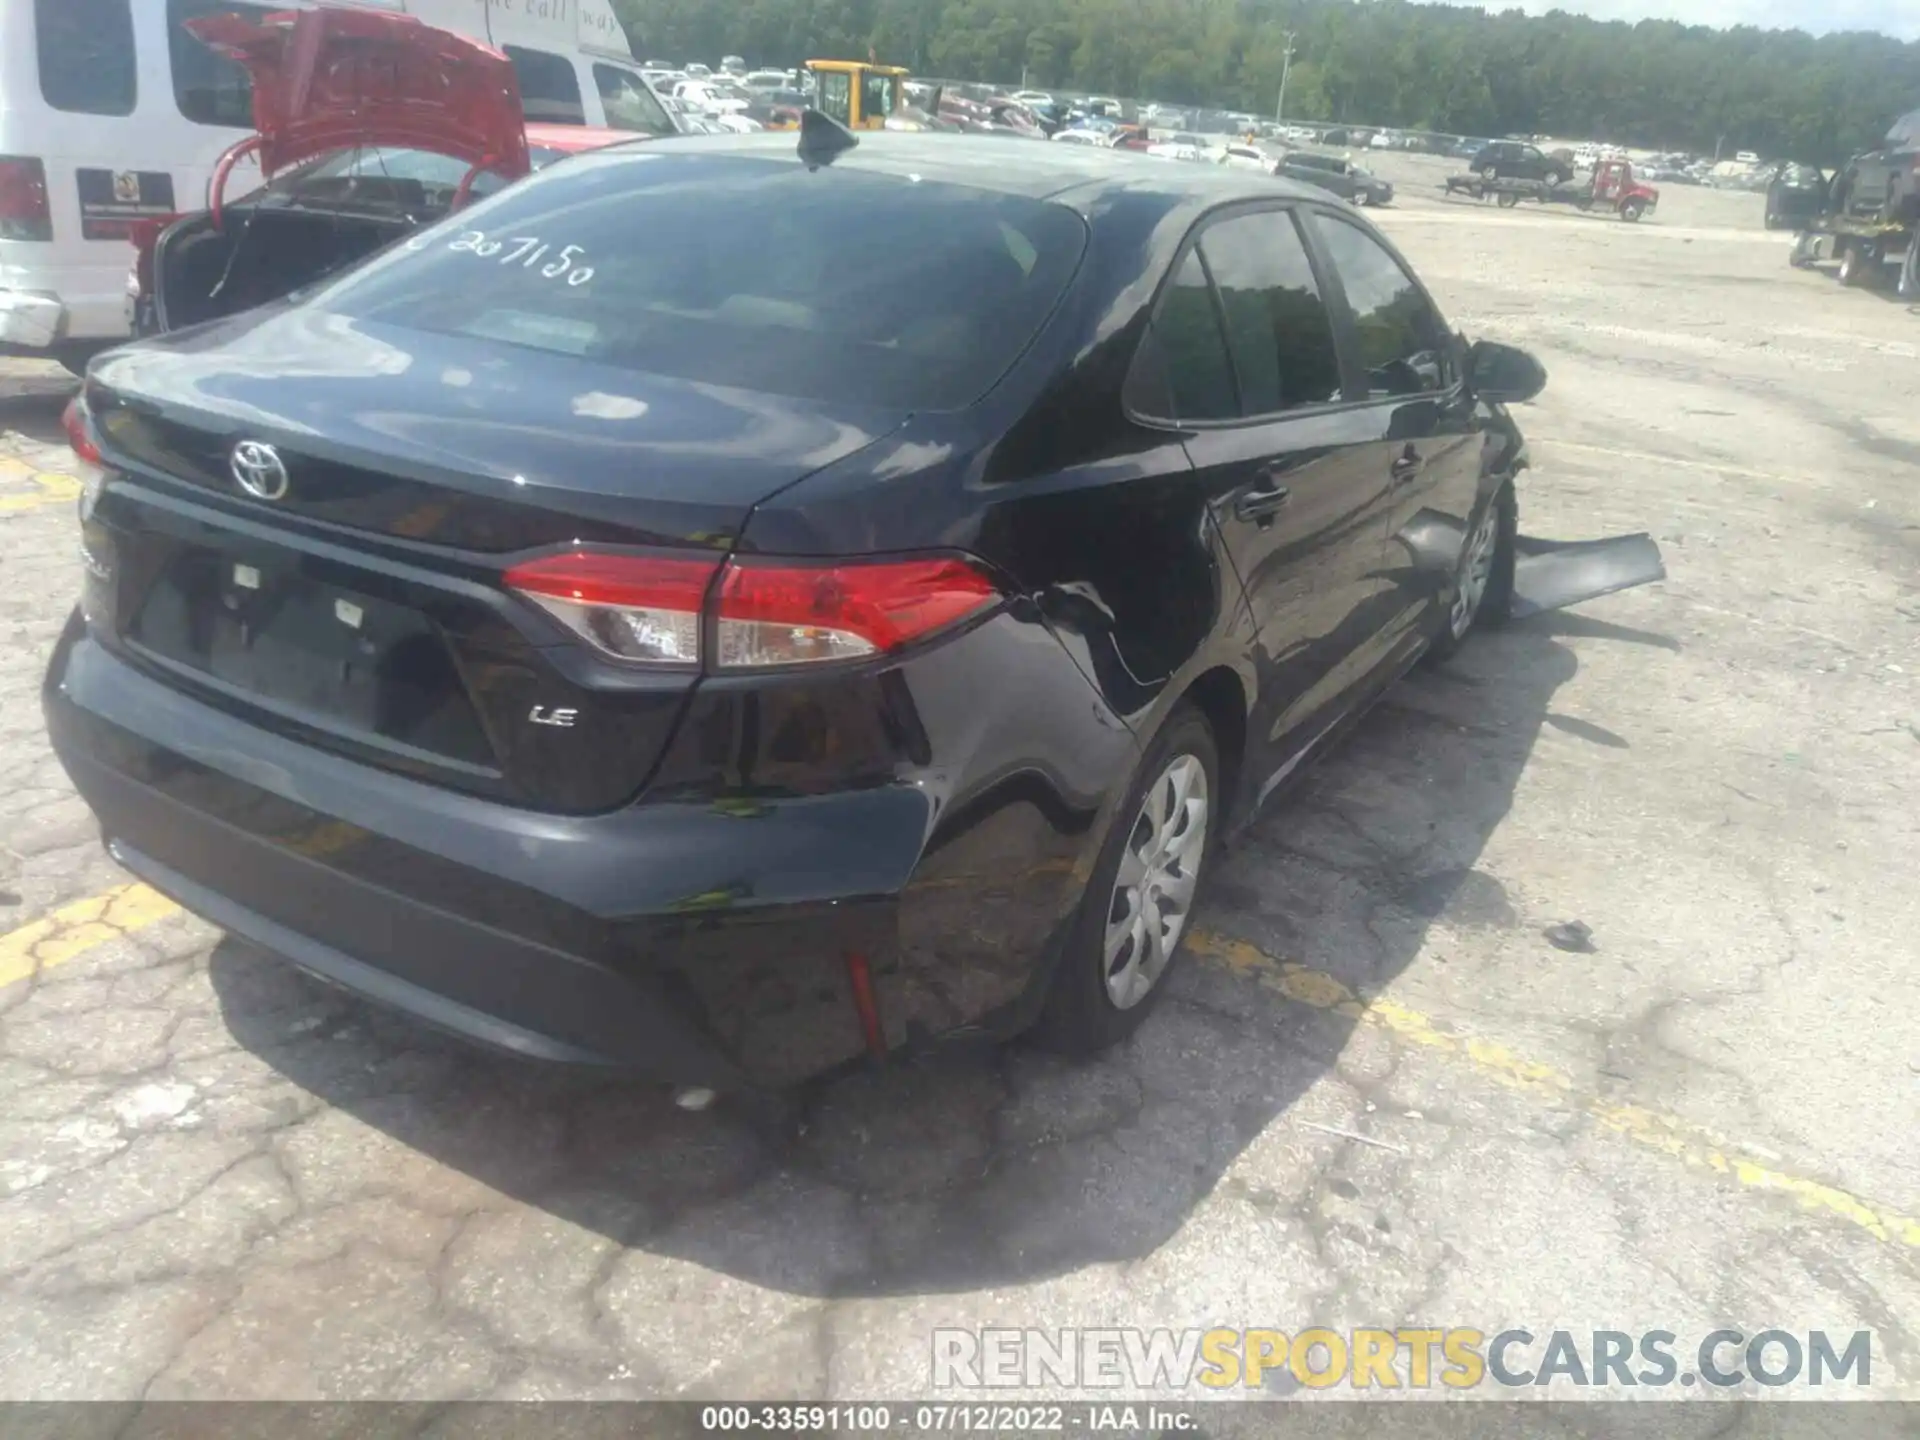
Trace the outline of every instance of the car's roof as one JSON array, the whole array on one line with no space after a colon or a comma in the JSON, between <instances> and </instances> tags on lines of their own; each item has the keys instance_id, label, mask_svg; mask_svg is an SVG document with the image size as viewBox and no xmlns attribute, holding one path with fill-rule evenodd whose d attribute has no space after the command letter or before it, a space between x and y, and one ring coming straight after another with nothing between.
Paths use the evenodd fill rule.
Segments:
<instances>
[{"instance_id":1,"label":"car's roof","mask_svg":"<svg viewBox=\"0 0 1920 1440\"><path fill-rule=\"evenodd\" d=\"M1281 196L1322 201L1324 194L1309 187L1228 167L1173 161L1100 147L1044 144L1020 138L880 131L862 133L858 146L834 159L835 168L904 175L1038 199L1067 198L1080 210L1116 192L1162 194L1170 206L1197 201L1204 204ZM797 156L794 132L765 132L756 134L683 136L649 148L652 152L732 154L748 157Z\"/></svg>"}]
</instances>

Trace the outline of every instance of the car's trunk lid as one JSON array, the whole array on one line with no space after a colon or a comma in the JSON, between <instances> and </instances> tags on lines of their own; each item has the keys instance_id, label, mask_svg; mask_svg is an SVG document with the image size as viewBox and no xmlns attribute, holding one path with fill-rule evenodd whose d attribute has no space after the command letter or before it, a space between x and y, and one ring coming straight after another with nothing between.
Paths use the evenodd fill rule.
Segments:
<instances>
[{"instance_id":1,"label":"car's trunk lid","mask_svg":"<svg viewBox=\"0 0 1920 1440\"><path fill-rule=\"evenodd\" d=\"M407 15L332 8L275 14L257 21L238 14L217 14L186 22L190 33L243 67L250 76L262 172L270 176L290 165L342 148L377 144L438 152L518 178L530 169L515 69L503 52L470 38L437 29Z\"/></svg>"},{"instance_id":2,"label":"car's trunk lid","mask_svg":"<svg viewBox=\"0 0 1920 1440\"><path fill-rule=\"evenodd\" d=\"M905 413L830 406L683 382L492 342L349 322L310 308L271 308L98 361L87 394L112 481L90 521L89 550L112 568L93 621L102 638L184 687L262 724L409 774L543 808L581 812L616 806L639 792L670 737L695 677L608 662L500 582L507 567L532 553L585 544L724 556L758 501L897 428ZM284 481L244 489L240 445L271 445Z\"/></svg>"}]
</instances>

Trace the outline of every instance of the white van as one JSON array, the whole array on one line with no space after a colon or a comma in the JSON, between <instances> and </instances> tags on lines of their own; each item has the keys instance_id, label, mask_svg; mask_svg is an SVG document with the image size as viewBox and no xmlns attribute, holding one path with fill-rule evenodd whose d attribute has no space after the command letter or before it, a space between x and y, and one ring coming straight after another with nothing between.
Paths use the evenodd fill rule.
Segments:
<instances>
[{"instance_id":1,"label":"white van","mask_svg":"<svg viewBox=\"0 0 1920 1440\"><path fill-rule=\"evenodd\" d=\"M81 370L90 354L127 336L128 233L137 221L202 208L215 162L252 129L251 93L244 71L184 31L184 21L212 13L266 14L334 2L410 14L431 25L488 40L511 57L529 121L598 126L661 135L677 129L640 72L608 0L107 0L0 0L0 355L46 356ZM237 171L227 192L241 194L246 178Z\"/></svg>"}]
</instances>

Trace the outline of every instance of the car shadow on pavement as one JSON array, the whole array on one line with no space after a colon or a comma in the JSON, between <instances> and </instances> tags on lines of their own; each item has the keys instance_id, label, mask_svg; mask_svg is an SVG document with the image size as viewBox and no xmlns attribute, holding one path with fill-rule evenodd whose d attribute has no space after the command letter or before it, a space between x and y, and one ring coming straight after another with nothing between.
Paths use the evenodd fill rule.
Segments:
<instances>
[{"instance_id":1,"label":"car shadow on pavement","mask_svg":"<svg viewBox=\"0 0 1920 1440\"><path fill-rule=\"evenodd\" d=\"M956 1049L927 1060L832 1077L783 1096L727 1096L702 1114L677 1109L663 1088L495 1059L358 1004L239 942L221 943L210 973L230 1034L286 1078L386 1137L384 1168L418 1170L407 1150L622 1244L790 1293L820 1296L958 1291L1046 1278L1093 1263L1143 1258L1168 1241L1248 1145L1289 1120L1290 1109L1341 1060L1359 1013L1338 997L1378 993L1415 959L1446 966L1453 936L1521 925L1499 877L1480 864L1576 657L1555 632L1671 648L1671 639L1581 617L1551 616L1478 638L1448 667L1424 667L1394 688L1341 747L1222 857L1198 914L1200 954L1185 954L1156 1010L1132 1040L1093 1062L1067 1063L1022 1046ZM366 1135L337 1142L365 1168Z\"/></svg>"}]
</instances>

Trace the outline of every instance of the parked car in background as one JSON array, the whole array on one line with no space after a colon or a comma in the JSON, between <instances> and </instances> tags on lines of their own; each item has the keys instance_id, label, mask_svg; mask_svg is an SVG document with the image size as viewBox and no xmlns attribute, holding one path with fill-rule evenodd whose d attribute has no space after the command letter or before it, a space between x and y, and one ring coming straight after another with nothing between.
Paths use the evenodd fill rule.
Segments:
<instances>
[{"instance_id":1,"label":"parked car in background","mask_svg":"<svg viewBox=\"0 0 1920 1440\"><path fill-rule=\"evenodd\" d=\"M1489 143L1471 159L1471 169L1484 179L1525 179L1557 184L1569 180L1574 172L1574 161L1548 155L1532 143L1502 140Z\"/></svg>"},{"instance_id":2,"label":"parked car in background","mask_svg":"<svg viewBox=\"0 0 1920 1440\"><path fill-rule=\"evenodd\" d=\"M728 78L682 80L673 87L672 96L694 113L712 117L745 111L754 101L754 94Z\"/></svg>"},{"instance_id":3,"label":"parked car in background","mask_svg":"<svg viewBox=\"0 0 1920 1440\"><path fill-rule=\"evenodd\" d=\"M1277 170L1278 174L1328 191L1358 206L1383 205L1391 203L1394 193L1392 185L1342 157L1308 152L1293 152L1285 156Z\"/></svg>"},{"instance_id":4,"label":"parked car in background","mask_svg":"<svg viewBox=\"0 0 1920 1440\"><path fill-rule=\"evenodd\" d=\"M1255 146L1239 143L1226 146L1220 162L1231 168L1249 170L1268 175L1279 174L1280 163L1276 158Z\"/></svg>"},{"instance_id":5,"label":"parked car in background","mask_svg":"<svg viewBox=\"0 0 1920 1440\"><path fill-rule=\"evenodd\" d=\"M1192 162L1217 162L1221 156L1221 147L1202 135L1190 132L1177 132L1168 140L1149 145L1146 153L1159 157Z\"/></svg>"},{"instance_id":6,"label":"parked car in background","mask_svg":"<svg viewBox=\"0 0 1920 1440\"><path fill-rule=\"evenodd\" d=\"M1780 166L1767 185L1763 221L1765 229L1800 228L1825 210L1830 179L1818 167L1795 163L1787 163Z\"/></svg>"},{"instance_id":7,"label":"parked car in background","mask_svg":"<svg viewBox=\"0 0 1920 1440\"><path fill-rule=\"evenodd\" d=\"M743 87L757 95L795 89L795 75L790 71L764 69L750 72L739 80Z\"/></svg>"},{"instance_id":8,"label":"parked car in background","mask_svg":"<svg viewBox=\"0 0 1920 1440\"><path fill-rule=\"evenodd\" d=\"M1078 128L1071 128L1058 131L1051 137L1053 142L1100 148L1110 148L1112 144L1111 136L1107 132Z\"/></svg>"},{"instance_id":9,"label":"parked car in background","mask_svg":"<svg viewBox=\"0 0 1920 1440\"><path fill-rule=\"evenodd\" d=\"M776 1085L942 1035L1005 1036L1033 1027L1056 1049L1084 1055L1124 1040L1168 988L1199 892L1226 838L1411 666L1503 616L1518 585L1515 482L1525 447L1507 405L1534 397L1546 376L1524 351L1463 340L1387 238L1317 192L1211 167L1152 166L1073 147L872 131L824 161L776 134L610 149L538 173L294 301L123 349L97 363L66 421L87 485L82 601L57 643L41 693L51 744L123 867L232 935L396 1010L505 1051L715 1088Z\"/></svg>"},{"instance_id":10,"label":"parked car in background","mask_svg":"<svg viewBox=\"0 0 1920 1440\"><path fill-rule=\"evenodd\" d=\"M747 73L747 66L745 60L737 55L727 55L722 58L719 69L722 74L729 75L739 79Z\"/></svg>"},{"instance_id":11,"label":"parked car in background","mask_svg":"<svg viewBox=\"0 0 1920 1440\"><path fill-rule=\"evenodd\" d=\"M1857 216L1878 216L1891 221L1910 223L1920 219L1920 109L1895 120L1878 150L1853 157L1833 184L1834 209Z\"/></svg>"}]
</instances>

